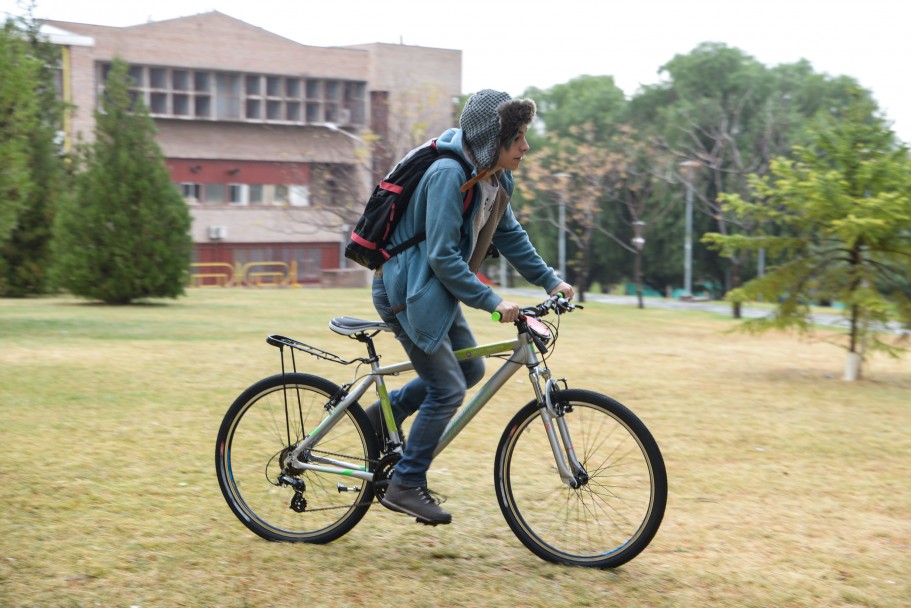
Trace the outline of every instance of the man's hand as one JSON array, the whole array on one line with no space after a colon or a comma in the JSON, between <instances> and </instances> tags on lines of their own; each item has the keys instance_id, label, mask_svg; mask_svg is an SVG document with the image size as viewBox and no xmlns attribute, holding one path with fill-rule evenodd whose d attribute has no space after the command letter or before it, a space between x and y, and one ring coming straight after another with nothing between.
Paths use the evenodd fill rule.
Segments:
<instances>
[{"instance_id":1,"label":"man's hand","mask_svg":"<svg viewBox=\"0 0 911 608\"><path fill-rule=\"evenodd\" d=\"M562 293L564 298L568 300L573 298L574 292L572 286L565 282L561 282L558 286L549 293L549 295L554 295L558 293Z\"/></svg>"},{"instance_id":2,"label":"man's hand","mask_svg":"<svg viewBox=\"0 0 911 608\"><path fill-rule=\"evenodd\" d=\"M512 302L509 302L504 299L497 306L495 311L500 313L500 323L513 323L518 317L518 313L519 309L518 305Z\"/></svg>"}]
</instances>

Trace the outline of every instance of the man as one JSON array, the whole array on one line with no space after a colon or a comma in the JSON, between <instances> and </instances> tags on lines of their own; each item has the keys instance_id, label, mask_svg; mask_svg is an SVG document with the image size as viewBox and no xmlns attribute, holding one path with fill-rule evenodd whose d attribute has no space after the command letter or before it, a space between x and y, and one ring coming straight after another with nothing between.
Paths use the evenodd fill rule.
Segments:
<instances>
[{"instance_id":1,"label":"man","mask_svg":"<svg viewBox=\"0 0 911 608\"><path fill-rule=\"evenodd\" d=\"M536 110L533 100L512 98L506 93L485 89L470 97L460 118L460 129L448 129L435 142L440 151L461 155L475 170L467 177L458 161L449 157L437 160L423 176L390 243L396 245L424 229L427 239L389 259L377 273L373 283L373 302L382 319L391 327L413 363L418 377L390 395L396 424L417 411L403 453L381 503L389 509L415 516L419 522L436 525L451 523L451 515L441 508L427 488L427 472L444 429L465 398L466 390L481 380L485 371L482 359L458 362L452 351L477 345L460 308L461 303L501 315L501 323L512 323L518 316L518 304L505 300L478 279L476 274L492 243L525 279L552 294L560 292L570 299L575 292L541 259L508 204L514 185L512 175L529 149L525 136ZM474 187L472 209L463 214L464 191ZM377 404L367 410L377 429L381 413Z\"/></svg>"}]
</instances>

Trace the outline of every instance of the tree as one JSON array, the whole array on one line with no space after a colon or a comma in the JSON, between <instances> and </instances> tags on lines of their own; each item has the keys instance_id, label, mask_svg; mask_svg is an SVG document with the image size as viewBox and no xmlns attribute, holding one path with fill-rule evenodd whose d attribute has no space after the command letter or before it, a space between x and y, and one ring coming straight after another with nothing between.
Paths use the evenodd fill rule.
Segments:
<instances>
[{"instance_id":1,"label":"tree","mask_svg":"<svg viewBox=\"0 0 911 608\"><path fill-rule=\"evenodd\" d=\"M875 105L859 92L846 112L837 111L814 130L810 145L794 149L795 160L780 158L773 161L769 177L751 176L752 196L748 201L736 194L722 196L727 213L753 221L760 227L754 236L707 234L704 238L726 256L738 251L766 249L776 262L768 273L729 293L730 300L738 302L760 299L778 302L774 315L746 322L747 329L761 331L773 328L796 328L803 332L812 330L810 302L823 300L843 302L849 324L845 379L859 378L864 349L882 350L896 357L903 349L879 332L897 321L911 328L911 291L907 278L911 273L911 165L907 148L896 145L895 136L875 113Z\"/></svg>"},{"instance_id":2,"label":"tree","mask_svg":"<svg viewBox=\"0 0 911 608\"><path fill-rule=\"evenodd\" d=\"M75 198L60 208L55 224L56 275L61 286L78 295L112 304L126 304L138 299L154 297L176 297L183 294L192 247L189 231L191 220L187 207L171 181L160 149L154 138L154 125L142 100L131 93L127 62L116 57L105 82L100 109L95 112L95 140L79 150L82 172L77 175Z\"/></svg>"},{"instance_id":3,"label":"tree","mask_svg":"<svg viewBox=\"0 0 911 608\"><path fill-rule=\"evenodd\" d=\"M686 55L677 55L661 68L669 77L669 82L645 88L630 104L636 126L648 120L657 123L653 133L679 162L700 167L690 174L698 209L715 224L715 230L722 234L750 234L757 228L749 217L731 217L723 203L722 193L747 193L749 174L766 175L772 158L784 154L801 139L806 124L819 110L844 106L848 101L847 90L858 87L851 78L833 78L813 73L811 66L805 61L769 69L741 50L717 43L704 43ZM729 252L723 278L727 290L737 288L747 276L748 252ZM740 304L734 301L733 317L740 318Z\"/></svg>"},{"instance_id":4,"label":"tree","mask_svg":"<svg viewBox=\"0 0 911 608\"><path fill-rule=\"evenodd\" d=\"M0 118L0 161L0 247L0 296L21 296L45 292L50 258L51 227L58 200L65 195L67 178L64 161L54 137L61 127L63 105L58 98L54 85L52 66L57 64L59 51L40 37L37 23L30 18L7 21L0 32Z\"/></svg>"},{"instance_id":5,"label":"tree","mask_svg":"<svg viewBox=\"0 0 911 608\"><path fill-rule=\"evenodd\" d=\"M15 228L29 192L33 187L27 167L27 142L29 130L37 121L37 106L30 92L38 71L37 59L27 53L19 31L12 21L7 21L0 32L0 135L0 233L0 243L6 242Z\"/></svg>"},{"instance_id":6,"label":"tree","mask_svg":"<svg viewBox=\"0 0 911 608\"><path fill-rule=\"evenodd\" d=\"M624 125L613 125L614 136L608 142L600 143L594 140L597 129L587 124L570 128L568 137L552 135L545 151L528 159L518 184L523 200L530 201L520 208L529 221L545 222L559 231L562 227L574 253L569 259L570 277L584 301L584 294L592 285L602 242L609 242L634 256L633 278L637 286L640 308L644 307L642 280L643 253L649 226L667 214L674 200L654 194L664 183L653 171L653 167L660 167L662 162L655 149L632 128Z\"/></svg>"},{"instance_id":7,"label":"tree","mask_svg":"<svg viewBox=\"0 0 911 608\"><path fill-rule=\"evenodd\" d=\"M598 253L599 237L611 233L604 228L612 223L602 212L606 200L600 183L620 159L604 144L619 129L614 118L622 112L625 98L611 77L583 76L545 91L533 88L526 91L525 96L533 98L538 105L538 124L527 133L532 152L517 176L518 191L513 203L517 213L527 222L529 231L536 234L535 242L545 253L557 249L552 244L563 244L567 265L568 280L572 281L581 300L594 279L592 272ZM565 228L561 237L561 226Z\"/></svg>"}]
</instances>

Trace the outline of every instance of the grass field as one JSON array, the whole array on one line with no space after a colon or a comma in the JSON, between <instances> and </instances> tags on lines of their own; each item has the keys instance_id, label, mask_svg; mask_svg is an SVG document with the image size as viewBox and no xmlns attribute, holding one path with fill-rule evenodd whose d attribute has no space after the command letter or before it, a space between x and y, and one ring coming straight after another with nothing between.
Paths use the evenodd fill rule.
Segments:
<instances>
[{"instance_id":1,"label":"grass field","mask_svg":"<svg viewBox=\"0 0 911 608\"><path fill-rule=\"evenodd\" d=\"M845 384L840 378L845 354L835 346L772 333L759 337L730 332L733 320L706 314L591 304L563 321L560 343L550 362L557 376L568 376L571 386L605 392L637 411L659 441L668 467L670 494L665 520L653 543L636 560L612 572L549 565L528 552L510 532L498 509L492 485L492 465L497 439L514 411L531 398L527 380L518 375L433 464L430 486L447 496L454 524L430 529L375 505L355 530L334 543L318 546L269 543L253 535L232 516L218 489L213 467L215 432L228 405L248 384L278 371L278 353L263 340L270 333L289 335L348 357L360 354L358 344L328 331L327 320L338 314L374 317L367 290L212 290L192 290L180 300L125 307L105 307L66 298L0 300L0 606L314 606L819 606L909 606L911 598L911 360L873 359L865 369L865 381ZM468 311L480 342L509 338L508 328L487 321L484 312ZM307 359L307 369L345 383L354 370ZM380 339L389 363L402 357L391 337Z\"/></svg>"}]
</instances>

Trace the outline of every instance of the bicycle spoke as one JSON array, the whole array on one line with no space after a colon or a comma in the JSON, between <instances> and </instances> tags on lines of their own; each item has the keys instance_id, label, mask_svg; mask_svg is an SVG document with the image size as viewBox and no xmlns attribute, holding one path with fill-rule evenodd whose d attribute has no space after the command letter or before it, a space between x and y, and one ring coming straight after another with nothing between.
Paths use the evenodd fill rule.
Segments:
<instances>
[{"instance_id":1,"label":"bicycle spoke","mask_svg":"<svg viewBox=\"0 0 911 608\"><path fill-rule=\"evenodd\" d=\"M356 490L339 492L338 485L343 476L309 470L284 469L282 459L305 437L306 429L314 429L328 414L324 406L339 389L325 380L302 374L288 374L265 379L241 395L229 411L219 435L216 458L219 481L226 499L241 521L260 536L274 540L325 542L344 534L363 516L373 499L372 484L366 481L359 483ZM365 428L369 424L358 407L356 417L352 407L329 429L319 444L312 447L310 453L343 459L356 468L367 470L377 458L375 445Z\"/></svg>"},{"instance_id":2,"label":"bicycle spoke","mask_svg":"<svg viewBox=\"0 0 911 608\"><path fill-rule=\"evenodd\" d=\"M660 523L666 499L666 482L660 453L644 426L625 408L606 397L582 391L564 391L563 399L571 405L563 416L577 456L587 474L579 488L570 488L562 482L556 470L549 441L538 423L539 412L534 404L530 404L516 415L501 440L495 468L497 494L504 515L515 533L528 548L545 559L569 564L614 567L632 558L648 544ZM639 427L635 434L632 429L637 422Z\"/></svg>"}]
</instances>

